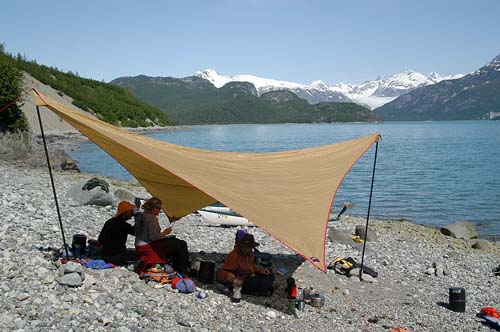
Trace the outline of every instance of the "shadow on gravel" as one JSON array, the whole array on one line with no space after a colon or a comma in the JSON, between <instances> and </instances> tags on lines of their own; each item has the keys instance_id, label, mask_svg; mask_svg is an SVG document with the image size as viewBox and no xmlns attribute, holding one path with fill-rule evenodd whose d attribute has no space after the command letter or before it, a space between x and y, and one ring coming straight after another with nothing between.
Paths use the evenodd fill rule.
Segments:
<instances>
[{"instance_id":1,"label":"shadow on gravel","mask_svg":"<svg viewBox=\"0 0 500 332\"><path fill-rule=\"evenodd\" d=\"M290 254L272 254L272 265L269 267L273 272L275 276L275 289L273 295L268 297L260 296L252 296L243 294L241 300L274 310L288 315L288 302L285 289L286 287L286 279L294 274L297 268L302 265L305 260L300 255ZM223 264L227 253L209 252L190 252L190 259L192 263L196 259L202 261L211 261L216 263L216 272ZM60 259L60 253L58 249L49 247L38 247L37 249L42 252L46 259L54 261ZM198 287L218 293L220 293L217 289L217 280L209 284L201 283L196 275L188 276L193 279ZM227 297L227 302L231 303L231 293ZM277 273L278 269L287 272L284 274Z\"/></svg>"},{"instance_id":2,"label":"shadow on gravel","mask_svg":"<svg viewBox=\"0 0 500 332\"><path fill-rule=\"evenodd\" d=\"M285 289L286 287L286 279L292 275L295 271L305 260L300 256L292 254L273 254L272 259L272 266L270 267L275 275L275 290L272 296L268 297L260 296L242 295L241 301L244 302L244 301L272 309L283 313L288 314L288 303ZM191 253L191 260L198 258L202 260L216 262L216 271L221 267L227 254L211 252L212 253ZM218 292L216 288L217 283L214 279L214 282L210 284L201 283L196 276L192 276L198 286L202 288ZM275 271L282 268L286 269L287 273L283 275ZM231 302L230 294L227 298L228 303Z\"/></svg>"},{"instance_id":3,"label":"shadow on gravel","mask_svg":"<svg viewBox=\"0 0 500 332\"><path fill-rule=\"evenodd\" d=\"M436 302L436 304L449 310L451 310L449 303L443 302Z\"/></svg>"}]
</instances>

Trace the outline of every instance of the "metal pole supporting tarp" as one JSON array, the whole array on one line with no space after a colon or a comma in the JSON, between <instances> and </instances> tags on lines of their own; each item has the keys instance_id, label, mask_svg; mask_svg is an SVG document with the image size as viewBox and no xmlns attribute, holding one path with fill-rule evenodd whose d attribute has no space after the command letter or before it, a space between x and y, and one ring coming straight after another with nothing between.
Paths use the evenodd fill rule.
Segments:
<instances>
[{"instance_id":1,"label":"metal pole supporting tarp","mask_svg":"<svg viewBox=\"0 0 500 332\"><path fill-rule=\"evenodd\" d=\"M375 151L373 168L372 175L371 186L369 200L367 216L363 245L361 264L360 270L359 273L359 278L361 281L363 272L364 260L365 250L367 238L368 230L368 226L369 222L370 212L372 197L374 182L375 171L377 158L378 146L378 140L376 143L376 147Z\"/></svg>"},{"instance_id":2,"label":"metal pole supporting tarp","mask_svg":"<svg viewBox=\"0 0 500 332\"><path fill-rule=\"evenodd\" d=\"M41 133L47 161L52 188L58 216L61 232L66 256L69 260L68 248L65 237L60 211L58 203L56 191L53 178L51 166L47 147L43 128L42 121L40 113L39 108L37 105L36 107Z\"/></svg>"}]
</instances>

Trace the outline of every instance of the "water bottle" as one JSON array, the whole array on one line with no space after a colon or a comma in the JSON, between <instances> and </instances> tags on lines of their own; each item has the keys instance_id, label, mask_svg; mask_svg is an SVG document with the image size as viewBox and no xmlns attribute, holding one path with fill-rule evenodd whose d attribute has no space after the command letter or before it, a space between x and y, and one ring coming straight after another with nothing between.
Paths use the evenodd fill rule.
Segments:
<instances>
[{"instance_id":1,"label":"water bottle","mask_svg":"<svg viewBox=\"0 0 500 332\"><path fill-rule=\"evenodd\" d=\"M75 258L79 258L79 259L81 258L80 245L78 244L77 243L74 247L74 254Z\"/></svg>"},{"instance_id":2,"label":"water bottle","mask_svg":"<svg viewBox=\"0 0 500 332\"><path fill-rule=\"evenodd\" d=\"M288 305L288 310L290 314L295 314L296 307L297 293L297 288L295 283L295 279L291 277L287 278L287 285L286 289Z\"/></svg>"},{"instance_id":3,"label":"water bottle","mask_svg":"<svg viewBox=\"0 0 500 332\"><path fill-rule=\"evenodd\" d=\"M235 303L239 303L241 298L241 292L242 286L238 284L233 287L232 302Z\"/></svg>"},{"instance_id":4,"label":"water bottle","mask_svg":"<svg viewBox=\"0 0 500 332\"><path fill-rule=\"evenodd\" d=\"M191 270L193 274L193 275L197 276L199 272L200 268L201 262L199 258L195 258L192 263Z\"/></svg>"},{"instance_id":5,"label":"water bottle","mask_svg":"<svg viewBox=\"0 0 500 332\"><path fill-rule=\"evenodd\" d=\"M294 314L296 310L296 299L294 298L292 299L288 299L288 310L290 314Z\"/></svg>"},{"instance_id":6,"label":"water bottle","mask_svg":"<svg viewBox=\"0 0 500 332\"><path fill-rule=\"evenodd\" d=\"M304 302L308 303L310 301L311 293L312 289L310 288L305 288L303 291L303 296Z\"/></svg>"},{"instance_id":7,"label":"water bottle","mask_svg":"<svg viewBox=\"0 0 500 332\"><path fill-rule=\"evenodd\" d=\"M297 298L299 300L304 300L304 295L303 290L302 288L298 288L297 291L296 299Z\"/></svg>"},{"instance_id":8,"label":"water bottle","mask_svg":"<svg viewBox=\"0 0 500 332\"><path fill-rule=\"evenodd\" d=\"M296 308L301 311L303 311L305 307L305 303L304 300L297 300L296 304Z\"/></svg>"},{"instance_id":9,"label":"water bottle","mask_svg":"<svg viewBox=\"0 0 500 332\"><path fill-rule=\"evenodd\" d=\"M302 287L297 289L296 302L296 308L299 310L304 310L304 304L305 306L304 299L304 295Z\"/></svg>"},{"instance_id":10,"label":"water bottle","mask_svg":"<svg viewBox=\"0 0 500 332\"><path fill-rule=\"evenodd\" d=\"M290 314L295 314L295 313L297 306L297 291L296 286L292 286L291 290L287 296L288 302L288 310Z\"/></svg>"}]
</instances>

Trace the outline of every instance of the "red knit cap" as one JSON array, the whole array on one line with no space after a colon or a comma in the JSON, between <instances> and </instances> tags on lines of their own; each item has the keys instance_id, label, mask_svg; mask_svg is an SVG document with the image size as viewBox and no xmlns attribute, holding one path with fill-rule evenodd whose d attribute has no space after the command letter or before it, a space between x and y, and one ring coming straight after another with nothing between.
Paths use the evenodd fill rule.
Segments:
<instances>
[{"instance_id":1,"label":"red knit cap","mask_svg":"<svg viewBox=\"0 0 500 332\"><path fill-rule=\"evenodd\" d=\"M135 205L127 201L123 201L118 204L118 206L116 216L120 215L130 210L134 210L136 207Z\"/></svg>"}]
</instances>

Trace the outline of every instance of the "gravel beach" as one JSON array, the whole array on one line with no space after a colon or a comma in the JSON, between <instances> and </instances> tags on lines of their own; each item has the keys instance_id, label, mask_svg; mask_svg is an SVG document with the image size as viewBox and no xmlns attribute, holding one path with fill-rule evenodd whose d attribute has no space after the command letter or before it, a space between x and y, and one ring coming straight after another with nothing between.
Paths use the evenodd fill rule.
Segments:
<instances>
[{"instance_id":1,"label":"gravel beach","mask_svg":"<svg viewBox=\"0 0 500 332\"><path fill-rule=\"evenodd\" d=\"M326 298L325 306L320 309L308 305L295 316L288 314L284 276L277 274L278 289L271 298L244 296L240 304L233 304L228 297L215 291L215 284L208 285L197 283L200 291L208 290L208 298L198 299L196 293L182 294L168 286L159 289L139 279L137 274L125 267L102 270L83 269L85 279L82 286L74 288L58 284L59 262L52 260L52 249L62 247L62 240L47 168L28 167L23 164L0 161L1 192L0 205L3 212L0 223L0 330L5 331L304 331L387 331L399 327L412 331L490 331L475 315L484 306L500 307L500 279L491 271L500 264L500 245L482 241L479 249L473 249L477 240L460 240L444 236L437 229L416 225L400 220L370 220L370 229L375 232L376 240L367 243L365 264L380 273L376 279L364 281L336 273L332 270L323 273L257 228L251 228L262 251L273 254L273 269L285 267L301 287L311 287ZM66 195L67 190L77 182L91 179L94 175L55 171L54 176L67 241L71 242L72 234L82 233L95 239L105 221L114 215L115 207L79 206ZM220 264L225 256L232 248L236 229L210 226L193 213L175 224L174 232L177 237L186 240L192 257L214 260ZM333 243L327 239L327 263L338 257L352 257L360 261L362 245L347 238ZM466 313L452 312L448 307L448 291L449 287L463 287L466 292ZM347 216L330 224L330 228L352 235L357 225L364 225L365 219ZM141 197L149 196L135 181L125 182L107 179L111 192L123 188ZM129 237L128 247L133 247L133 239Z\"/></svg>"}]
</instances>

